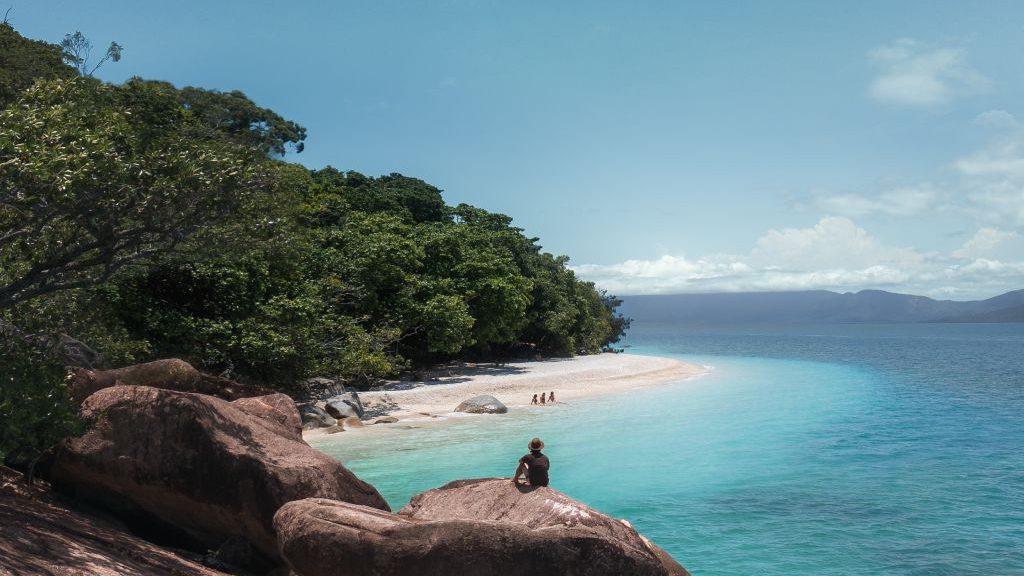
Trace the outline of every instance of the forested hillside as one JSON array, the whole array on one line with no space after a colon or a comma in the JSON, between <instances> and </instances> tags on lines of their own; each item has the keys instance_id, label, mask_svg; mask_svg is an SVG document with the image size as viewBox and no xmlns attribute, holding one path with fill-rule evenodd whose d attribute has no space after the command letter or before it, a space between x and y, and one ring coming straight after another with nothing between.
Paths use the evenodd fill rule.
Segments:
<instances>
[{"instance_id":1,"label":"forested hillside","mask_svg":"<svg viewBox=\"0 0 1024 576\"><path fill-rule=\"evenodd\" d=\"M306 129L255 103L240 92L222 92L135 78L117 86L80 74L90 68L60 46L23 38L7 23L0 30L0 321L4 326L3 373L16 374L0 395L0 411L12 415L12 405L53 404L54 374L10 335L72 335L98 350L114 365L178 356L208 372L282 388L313 375L340 377L358 385L412 367L456 359L596 353L618 340L628 323L615 311L620 301L575 278L564 257L548 254L507 217L467 205L447 206L439 188L397 173L376 178L328 167L316 171L284 160L285 154L302 152Z\"/></svg>"}]
</instances>

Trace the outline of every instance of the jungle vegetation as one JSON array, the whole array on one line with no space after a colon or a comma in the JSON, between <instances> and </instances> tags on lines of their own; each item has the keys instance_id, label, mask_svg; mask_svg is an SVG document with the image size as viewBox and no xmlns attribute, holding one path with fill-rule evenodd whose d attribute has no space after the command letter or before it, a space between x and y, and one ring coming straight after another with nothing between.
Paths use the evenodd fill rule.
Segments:
<instances>
[{"instance_id":1,"label":"jungle vegetation","mask_svg":"<svg viewBox=\"0 0 1024 576\"><path fill-rule=\"evenodd\" d=\"M60 46L24 38L6 23L0 25L0 323L9 329L0 330L0 456L44 445L77 426L67 409L62 374L54 354L25 344L20 334L72 335L99 351L115 366L177 356L205 371L286 390L297 381L314 375L341 378L358 386L412 368L454 360L592 354L614 345L629 324L616 310L620 301L574 276L566 257L549 254L508 217L465 204L447 205L438 187L400 173L374 177L331 167L313 170L284 158L302 151L307 130L235 91L223 92L136 78L115 86L93 78L81 34L69 35ZM122 47L113 42L103 62L121 59Z\"/></svg>"}]
</instances>

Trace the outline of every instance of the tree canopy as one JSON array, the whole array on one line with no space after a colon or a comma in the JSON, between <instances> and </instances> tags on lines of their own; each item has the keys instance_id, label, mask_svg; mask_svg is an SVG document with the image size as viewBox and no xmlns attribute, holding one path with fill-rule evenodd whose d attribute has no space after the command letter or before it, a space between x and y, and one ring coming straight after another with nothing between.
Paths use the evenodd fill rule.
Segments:
<instances>
[{"instance_id":1,"label":"tree canopy","mask_svg":"<svg viewBox=\"0 0 1024 576\"><path fill-rule=\"evenodd\" d=\"M328 167L316 171L282 160L286 150L302 151L306 129L234 91L222 92L135 78L119 85L104 84L61 63L61 47L25 40L8 27L0 27L0 39L19 54L0 61L0 75L14 105L0 111L0 319L30 331L73 333L96 346L117 364L175 355L207 370L283 388L312 375L337 376L359 384L409 368L456 359L484 359L517 355L567 355L595 353L614 344L629 325L616 311L619 301L575 277L565 257L548 254L507 216L464 204L449 206L436 186L398 173L375 177Z\"/></svg>"},{"instance_id":2,"label":"tree canopy","mask_svg":"<svg viewBox=\"0 0 1024 576\"><path fill-rule=\"evenodd\" d=\"M3 22L0 26L0 108L5 107L15 100L20 93L32 85L37 79L56 78L70 78L76 75L75 70L64 63L62 47L43 42L27 39L17 33L10 24Z\"/></svg>"},{"instance_id":3,"label":"tree canopy","mask_svg":"<svg viewBox=\"0 0 1024 576\"><path fill-rule=\"evenodd\" d=\"M173 94L149 84L134 81L115 88L90 79L40 80L21 95L17 105L0 112L0 309L54 291L91 286L106 281L124 266L174 248L197 230L226 217L261 187L251 152L227 142L195 137L203 126L176 102Z\"/></svg>"}]
</instances>

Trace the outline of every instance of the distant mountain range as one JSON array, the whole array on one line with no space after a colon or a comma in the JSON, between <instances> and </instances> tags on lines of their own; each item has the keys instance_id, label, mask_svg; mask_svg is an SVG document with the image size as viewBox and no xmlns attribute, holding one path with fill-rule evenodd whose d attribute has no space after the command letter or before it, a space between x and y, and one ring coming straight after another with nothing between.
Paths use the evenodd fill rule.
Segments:
<instances>
[{"instance_id":1,"label":"distant mountain range","mask_svg":"<svg viewBox=\"0 0 1024 576\"><path fill-rule=\"evenodd\" d=\"M789 292L733 293L624 296L620 312L638 321L680 321L704 323L805 323L812 322L847 323L897 322L901 323L924 322L990 323L1005 322L1024 322L1024 288L985 300L975 301L935 300L927 297L893 293L877 290L865 290L854 293L838 293L824 290Z\"/></svg>"}]
</instances>

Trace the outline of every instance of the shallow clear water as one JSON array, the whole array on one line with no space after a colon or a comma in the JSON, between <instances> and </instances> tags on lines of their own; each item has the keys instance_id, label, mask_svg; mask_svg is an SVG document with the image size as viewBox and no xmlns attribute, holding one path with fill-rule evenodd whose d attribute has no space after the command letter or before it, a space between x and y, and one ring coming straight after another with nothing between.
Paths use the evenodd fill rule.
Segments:
<instances>
[{"instance_id":1,"label":"shallow clear water","mask_svg":"<svg viewBox=\"0 0 1024 576\"><path fill-rule=\"evenodd\" d=\"M630 353L667 355L716 367L704 378L613 396L502 415L417 423L414 431L396 426L369 434L338 434L315 443L379 489L396 509L412 495L457 478L510 475L530 436L542 436L552 463L552 486L607 513L627 519L697 575L805 574L1024 575L1024 325L865 325L718 327L636 324L629 336Z\"/></svg>"}]
</instances>

